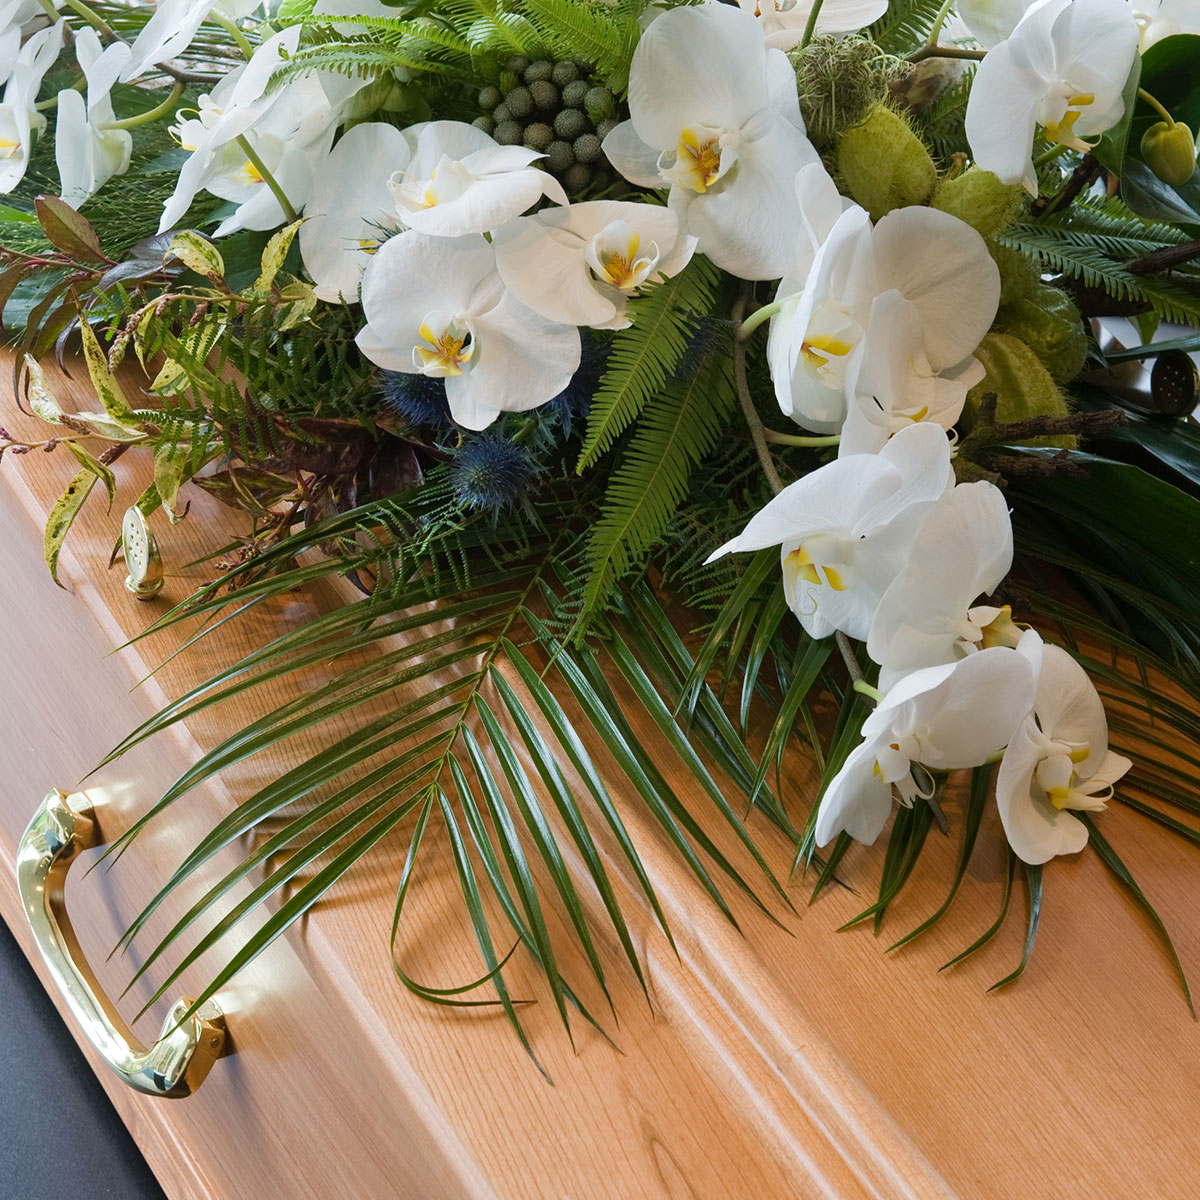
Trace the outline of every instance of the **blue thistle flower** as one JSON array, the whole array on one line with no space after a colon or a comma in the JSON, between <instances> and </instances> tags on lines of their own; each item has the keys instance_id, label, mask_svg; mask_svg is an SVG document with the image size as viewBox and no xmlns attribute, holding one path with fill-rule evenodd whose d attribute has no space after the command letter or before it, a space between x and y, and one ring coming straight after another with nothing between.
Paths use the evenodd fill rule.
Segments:
<instances>
[{"instance_id":1,"label":"blue thistle flower","mask_svg":"<svg viewBox=\"0 0 1200 1200\"><path fill-rule=\"evenodd\" d=\"M729 324L713 318L700 317L695 324L685 352L669 377L674 381L683 381L691 378L708 357L712 353L727 342L729 334Z\"/></svg>"},{"instance_id":2,"label":"blue thistle flower","mask_svg":"<svg viewBox=\"0 0 1200 1200\"><path fill-rule=\"evenodd\" d=\"M507 439L499 428L492 427L465 441L455 455L450 467L451 482L460 501L472 508L498 512L513 505L523 493L535 472L535 465L531 456L524 448Z\"/></svg>"},{"instance_id":3,"label":"blue thistle flower","mask_svg":"<svg viewBox=\"0 0 1200 1200\"><path fill-rule=\"evenodd\" d=\"M381 397L385 405L414 424L441 427L449 426L451 422L444 379L413 373L382 371L381 376Z\"/></svg>"},{"instance_id":4,"label":"blue thistle flower","mask_svg":"<svg viewBox=\"0 0 1200 1200\"><path fill-rule=\"evenodd\" d=\"M565 438L571 436L573 420L586 414L604 371L609 349L608 343L600 340L589 329L581 329L581 362L566 388L545 405L545 412L560 420Z\"/></svg>"}]
</instances>

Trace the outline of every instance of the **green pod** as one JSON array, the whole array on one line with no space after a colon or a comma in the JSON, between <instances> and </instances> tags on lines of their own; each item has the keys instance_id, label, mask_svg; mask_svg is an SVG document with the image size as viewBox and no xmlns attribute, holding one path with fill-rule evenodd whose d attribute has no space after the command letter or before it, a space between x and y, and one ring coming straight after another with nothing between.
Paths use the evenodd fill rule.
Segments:
<instances>
[{"instance_id":1,"label":"green pod","mask_svg":"<svg viewBox=\"0 0 1200 1200\"><path fill-rule=\"evenodd\" d=\"M886 105L879 105L872 109L865 120L842 134L837 147L837 168L852 198L869 212L874 221L898 207L925 204L937 183L937 172L929 151L905 119Z\"/></svg>"},{"instance_id":2,"label":"green pod","mask_svg":"<svg viewBox=\"0 0 1200 1200\"><path fill-rule=\"evenodd\" d=\"M1140 148L1143 159L1159 179L1173 187L1179 187L1189 182L1195 172L1197 163L1197 152L1194 138L1190 129L1180 121L1170 126L1166 121L1159 121L1150 127L1142 137Z\"/></svg>"},{"instance_id":3,"label":"green pod","mask_svg":"<svg viewBox=\"0 0 1200 1200\"><path fill-rule=\"evenodd\" d=\"M1007 424L1042 415L1061 417L1069 415L1070 410L1061 389L1034 352L1025 342L1009 333L991 332L985 336L975 354L985 368L985 378L968 392L960 427L968 434L977 422L983 397L991 391L997 395L996 418L998 422ZM1075 449L1078 445L1078 436L1067 434L1026 439L1020 444L1039 445Z\"/></svg>"},{"instance_id":4,"label":"green pod","mask_svg":"<svg viewBox=\"0 0 1200 1200\"><path fill-rule=\"evenodd\" d=\"M1067 383L1078 375L1083 366L1087 350L1087 337L1079 311L1073 301L1061 288L1039 282L1029 294L1001 306L995 323L998 328L1019 338L1030 347L1052 376L1061 383Z\"/></svg>"},{"instance_id":5,"label":"green pod","mask_svg":"<svg viewBox=\"0 0 1200 1200\"><path fill-rule=\"evenodd\" d=\"M1004 185L992 172L972 167L955 177L943 179L937 186L930 202L933 207L958 217L986 238L993 237L1008 227L1020 213L1026 195L1020 185Z\"/></svg>"},{"instance_id":6,"label":"green pod","mask_svg":"<svg viewBox=\"0 0 1200 1200\"><path fill-rule=\"evenodd\" d=\"M1032 259L1019 251L987 240L988 249L999 270L1001 283L1000 305L1005 305L1032 294L1040 284L1040 271Z\"/></svg>"}]
</instances>

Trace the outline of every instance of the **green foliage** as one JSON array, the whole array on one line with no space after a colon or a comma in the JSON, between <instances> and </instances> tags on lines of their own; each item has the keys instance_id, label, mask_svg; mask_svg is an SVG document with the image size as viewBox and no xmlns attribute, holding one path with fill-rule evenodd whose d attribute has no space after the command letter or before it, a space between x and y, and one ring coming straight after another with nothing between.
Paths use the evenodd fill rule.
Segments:
<instances>
[{"instance_id":1,"label":"green foliage","mask_svg":"<svg viewBox=\"0 0 1200 1200\"><path fill-rule=\"evenodd\" d=\"M710 314L721 278L720 272L703 258L697 255L679 275L653 287L630 304L631 327L617 332L610 347L605 374L590 406L587 434L578 461L578 471L593 466L666 383L674 370L678 367L697 331L700 316Z\"/></svg>"},{"instance_id":2,"label":"green foliage","mask_svg":"<svg viewBox=\"0 0 1200 1200\"><path fill-rule=\"evenodd\" d=\"M866 36L888 54L901 55L917 48L926 41L941 6L940 0L890 0L884 15L864 32Z\"/></svg>"},{"instance_id":3,"label":"green foliage","mask_svg":"<svg viewBox=\"0 0 1200 1200\"><path fill-rule=\"evenodd\" d=\"M622 92L627 88L630 62L640 34L636 14L617 8L604 8L582 0L521 0L522 9L548 49L563 58L579 57L595 63L597 70L615 91Z\"/></svg>"}]
</instances>

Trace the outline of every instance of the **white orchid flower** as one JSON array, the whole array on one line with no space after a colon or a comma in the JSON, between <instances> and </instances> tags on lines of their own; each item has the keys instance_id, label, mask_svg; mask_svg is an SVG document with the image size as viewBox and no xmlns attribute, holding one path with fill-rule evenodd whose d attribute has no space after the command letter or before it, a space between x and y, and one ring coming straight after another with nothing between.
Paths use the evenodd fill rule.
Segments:
<instances>
[{"instance_id":1,"label":"white orchid flower","mask_svg":"<svg viewBox=\"0 0 1200 1200\"><path fill-rule=\"evenodd\" d=\"M547 402L564 389L578 367L582 350L577 328L550 321L525 306L505 288L497 270L494 249L481 234L439 239L410 229L387 240L370 259L362 279L362 302L368 324L359 332L357 343L369 359L388 370L444 378L451 415L459 425L476 430L487 427L504 411L527 411Z\"/></svg>"},{"instance_id":2,"label":"white orchid flower","mask_svg":"<svg viewBox=\"0 0 1200 1200\"><path fill-rule=\"evenodd\" d=\"M811 472L784 489L751 519L743 532L711 555L708 562L730 551L751 551L779 544L787 602L811 637L825 637L837 630L865 641L881 596L904 567L915 532L927 513L952 484L949 443L941 429L928 424L915 424L897 434L880 453L840 458Z\"/></svg>"},{"instance_id":3,"label":"white orchid flower","mask_svg":"<svg viewBox=\"0 0 1200 1200\"><path fill-rule=\"evenodd\" d=\"M11 192L21 181L27 168L33 140L46 126L46 118L35 109L38 91L46 73L55 62L63 46L64 20L37 32L27 39L17 55L0 104L0 194Z\"/></svg>"},{"instance_id":4,"label":"white orchid flower","mask_svg":"<svg viewBox=\"0 0 1200 1200\"><path fill-rule=\"evenodd\" d=\"M885 692L906 673L916 669L945 664L992 646L1015 647L1020 636L1008 608L974 604L979 597L993 592L1012 568L1013 539L1008 507L1002 492L990 482L959 484L928 512L915 534L904 567L881 596L867 639L868 654L881 666L879 686Z\"/></svg>"},{"instance_id":5,"label":"white orchid flower","mask_svg":"<svg viewBox=\"0 0 1200 1200\"><path fill-rule=\"evenodd\" d=\"M1038 0L956 0L954 10L969 33L981 46L990 49L1009 38L1027 11Z\"/></svg>"},{"instance_id":6,"label":"white orchid flower","mask_svg":"<svg viewBox=\"0 0 1200 1200\"><path fill-rule=\"evenodd\" d=\"M201 25L214 10L233 20L241 19L260 7L260 0L221 0L217 3L206 3L202 0L159 0L151 17L141 29L128 51L128 57L121 74L123 81L135 79L157 63L168 62L183 53L190 45Z\"/></svg>"},{"instance_id":7,"label":"white orchid flower","mask_svg":"<svg viewBox=\"0 0 1200 1200\"><path fill-rule=\"evenodd\" d=\"M695 238L681 233L678 215L660 206L634 202L591 201L512 220L494 232L497 267L507 287L526 305L550 320L596 328L614 329L629 326L626 308L628 297L645 284L674 276L687 264L696 246Z\"/></svg>"},{"instance_id":8,"label":"white orchid flower","mask_svg":"<svg viewBox=\"0 0 1200 1200\"><path fill-rule=\"evenodd\" d=\"M0 0L0 84L6 82L17 61L25 31L24 28L35 16L44 15L44 10L36 0Z\"/></svg>"},{"instance_id":9,"label":"white orchid flower","mask_svg":"<svg viewBox=\"0 0 1200 1200\"><path fill-rule=\"evenodd\" d=\"M642 36L632 59L629 89L631 120L618 125L604 140L604 150L613 165L631 182L646 187L670 186L670 206L680 215L686 231L698 238L698 249L718 266L745 279L778 279L791 263L799 220L793 183L800 168L818 159L804 132L793 69L782 51L766 49L762 27L750 14L726 4L673 8L654 21Z\"/></svg>"},{"instance_id":10,"label":"white orchid flower","mask_svg":"<svg viewBox=\"0 0 1200 1200\"><path fill-rule=\"evenodd\" d=\"M740 7L758 19L763 27L767 48L776 48L782 51L792 50L800 44L813 6L812 0L738 0ZM825 0L819 11L814 32L821 34L851 33L861 30L881 17L887 9L887 0Z\"/></svg>"},{"instance_id":11,"label":"white orchid flower","mask_svg":"<svg viewBox=\"0 0 1200 1200\"><path fill-rule=\"evenodd\" d=\"M545 155L521 146L503 146L474 126L458 121L435 121L420 125L410 165L392 176L391 189L397 213L404 224L429 235L451 237L488 232L516 217L545 196L564 206L568 200L560 183L552 176L531 164Z\"/></svg>"},{"instance_id":12,"label":"white orchid flower","mask_svg":"<svg viewBox=\"0 0 1200 1200\"><path fill-rule=\"evenodd\" d=\"M917 306L893 288L874 299L860 351L851 368L848 405L838 450L839 455L877 452L895 432L913 422L928 421L950 431L962 414L968 390L985 377L985 367L973 356L955 366L936 371L927 355L925 322Z\"/></svg>"},{"instance_id":13,"label":"white orchid flower","mask_svg":"<svg viewBox=\"0 0 1200 1200\"><path fill-rule=\"evenodd\" d=\"M1200 4L1195 0L1131 0L1131 6L1141 31L1140 48L1143 52L1163 38L1180 34L1200 34Z\"/></svg>"},{"instance_id":14,"label":"white orchid flower","mask_svg":"<svg viewBox=\"0 0 1200 1200\"><path fill-rule=\"evenodd\" d=\"M181 219L199 192L205 190L240 206L214 233L219 237L240 229L271 229L282 223L286 215L260 170L236 140L243 136L297 211L304 207L317 171L330 150L334 132L354 94L364 86L363 81L325 72L309 73L269 93L267 89L272 75L297 49L301 26L294 25L264 42L248 63L227 75L208 95L200 96L197 117L180 121L171 131L190 155L181 169L174 194L166 201L159 231L170 229Z\"/></svg>"},{"instance_id":15,"label":"white orchid flower","mask_svg":"<svg viewBox=\"0 0 1200 1200\"><path fill-rule=\"evenodd\" d=\"M1010 648L990 648L954 663L921 669L904 677L884 697L862 725L863 742L852 751L821 797L815 831L816 843L822 847L844 830L861 843L874 843L891 813L893 787L906 807L929 794L932 783L925 771L913 772L914 763L930 770L956 770L980 765L1010 742L1034 699L1034 677L1028 657Z\"/></svg>"},{"instance_id":16,"label":"white orchid flower","mask_svg":"<svg viewBox=\"0 0 1200 1200\"><path fill-rule=\"evenodd\" d=\"M1012 850L1026 863L1041 864L1058 855L1081 851L1088 841L1087 828L1071 811L1102 811L1117 781L1132 767L1130 760L1108 749L1107 724L1102 702L1085 671L1065 650L1053 645L1043 645L1031 630L1022 639L1021 649L1033 663L1037 686L1032 708L1010 741L997 775L996 799L1003 826Z\"/></svg>"},{"instance_id":17,"label":"white orchid flower","mask_svg":"<svg viewBox=\"0 0 1200 1200\"><path fill-rule=\"evenodd\" d=\"M838 215L823 240L816 225L807 241L820 243L803 283L798 269L783 277L777 296L782 308L772 319L766 353L781 410L802 426L817 433L839 433L847 416L847 397L860 392L869 403L873 387L886 392L884 432L889 433L904 422L892 420L892 414L927 417L935 410L943 421L955 398L980 376L972 354L995 318L1000 292L999 273L981 236L964 222L945 212L918 206L903 207L885 215L873 228L865 211L853 204ZM805 226L815 211L825 225L834 210L826 198L824 204L800 207ZM903 335L907 350L901 358L891 339ZM814 197L825 188L814 175L808 176ZM890 291L898 293L877 309L876 300ZM874 320L876 347L865 344ZM861 448L879 448L878 435ZM800 261L808 257L802 238ZM865 365L867 373L859 389L859 376Z\"/></svg>"},{"instance_id":18,"label":"white orchid flower","mask_svg":"<svg viewBox=\"0 0 1200 1200\"><path fill-rule=\"evenodd\" d=\"M410 142L401 131L386 123L362 123L348 130L333 149L315 179L305 210L306 220L298 233L301 256L314 281L317 298L328 301L357 301L363 269L383 239L400 228L389 181L395 171L406 169L412 154Z\"/></svg>"},{"instance_id":19,"label":"white orchid flower","mask_svg":"<svg viewBox=\"0 0 1200 1200\"><path fill-rule=\"evenodd\" d=\"M1020 183L1036 195L1036 175L1031 156L1036 127L1042 126L1045 141L1086 151L1124 115L1123 89L1137 54L1140 31L1128 0L1044 0L1030 8L1009 37L989 51L974 76L965 122L966 135L977 166L993 172L1003 183Z\"/></svg>"},{"instance_id":20,"label":"white orchid flower","mask_svg":"<svg viewBox=\"0 0 1200 1200\"><path fill-rule=\"evenodd\" d=\"M110 95L125 58L118 43L103 51L95 30L84 28L75 35L75 50L78 63L87 81L87 99L74 89L64 89L58 93L55 151L61 186L60 197L76 208L113 176L124 173L129 166L132 150L132 136L128 131L104 128L116 119Z\"/></svg>"}]
</instances>

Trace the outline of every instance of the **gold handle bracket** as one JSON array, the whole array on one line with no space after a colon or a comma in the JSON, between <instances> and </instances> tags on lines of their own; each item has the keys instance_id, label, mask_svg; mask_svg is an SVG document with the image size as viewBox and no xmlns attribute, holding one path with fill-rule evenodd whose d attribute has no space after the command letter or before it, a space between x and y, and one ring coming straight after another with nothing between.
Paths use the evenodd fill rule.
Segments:
<instances>
[{"instance_id":1,"label":"gold handle bracket","mask_svg":"<svg viewBox=\"0 0 1200 1200\"><path fill-rule=\"evenodd\" d=\"M179 1098L195 1092L224 1048L225 1022L218 1006L210 1001L180 1024L192 1001L179 999L166 1019L159 1039L148 1049L139 1043L98 984L81 951L65 911L64 888L68 869L80 852L94 846L98 827L88 798L81 794L70 796L56 789L48 794L21 838L17 859L18 884L25 911L38 946L54 982L84 1034L109 1067L133 1089L152 1096Z\"/></svg>"}]
</instances>

